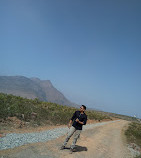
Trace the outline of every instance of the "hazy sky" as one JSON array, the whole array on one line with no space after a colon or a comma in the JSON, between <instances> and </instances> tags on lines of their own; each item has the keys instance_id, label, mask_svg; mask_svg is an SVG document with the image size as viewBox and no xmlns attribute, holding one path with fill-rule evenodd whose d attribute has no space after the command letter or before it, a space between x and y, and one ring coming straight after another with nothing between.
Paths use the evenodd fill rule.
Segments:
<instances>
[{"instance_id":1,"label":"hazy sky","mask_svg":"<svg viewBox=\"0 0 141 158\"><path fill-rule=\"evenodd\" d=\"M0 75L22 75L28 77L37 77L41 79L48 79L52 81L53 85L65 95L70 101L80 104L85 104L89 107L95 108L106 111L129 115L137 115L137 117L141 117L141 0L0 0Z\"/></svg>"}]
</instances>

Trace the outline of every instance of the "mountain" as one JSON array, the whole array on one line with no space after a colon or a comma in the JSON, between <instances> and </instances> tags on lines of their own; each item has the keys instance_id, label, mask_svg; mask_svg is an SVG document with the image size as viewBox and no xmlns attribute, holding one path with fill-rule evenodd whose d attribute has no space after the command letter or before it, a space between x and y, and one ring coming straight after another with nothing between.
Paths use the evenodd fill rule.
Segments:
<instances>
[{"instance_id":1,"label":"mountain","mask_svg":"<svg viewBox=\"0 0 141 158\"><path fill-rule=\"evenodd\" d=\"M6 93L9 94L14 94L12 95L20 96L31 99L37 98L42 101L52 102L55 103L63 105L74 106L76 107L78 105L71 102L59 91L53 86L50 80L41 80L38 78L29 78L22 76L0 76L0 92Z\"/></svg>"}]
</instances>

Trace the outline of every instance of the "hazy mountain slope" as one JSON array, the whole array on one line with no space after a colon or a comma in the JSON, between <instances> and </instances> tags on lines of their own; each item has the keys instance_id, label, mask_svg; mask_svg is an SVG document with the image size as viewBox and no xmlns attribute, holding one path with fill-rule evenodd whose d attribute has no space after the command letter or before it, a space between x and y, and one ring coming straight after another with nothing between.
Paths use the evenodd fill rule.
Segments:
<instances>
[{"instance_id":1,"label":"hazy mountain slope","mask_svg":"<svg viewBox=\"0 0 141 158\"><path fill-rule=\"evenodd\" d=\"M52 83L48 80L41 80L37 78L29 78L22 76L0 76L0 92L7 93L7 94L11 94L24 97L31 99L38 98L43 101L45 101L57 103L59 104L73 106L74 104L72 103L64 97L64 95L55 88L53 87Z\"/></svg>"},{"instance_id":2,"label":"hazy mountain slope","mask_svg":"<svg viewBox=\"0 0 141 158\"><path fill-rule=\"evenodd\" d=\"M49 101L47 102L53 102L63 105L72 105L70 106L75 105L73 104L68 100L66 99L64 95L53 86L50 80L41 80L37 78L30 78L35 82L42 88L46 95L47 100Z\"/></svg>"}]
</instances>

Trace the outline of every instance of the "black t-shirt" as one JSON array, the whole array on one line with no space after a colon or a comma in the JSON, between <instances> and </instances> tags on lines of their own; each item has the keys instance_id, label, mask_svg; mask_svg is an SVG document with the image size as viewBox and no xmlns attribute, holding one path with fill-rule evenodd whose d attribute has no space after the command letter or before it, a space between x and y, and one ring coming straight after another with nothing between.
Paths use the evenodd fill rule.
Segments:
<instances>
[{"instance_id":1,"label":"black t-shirt","mask_svg":"<svg viewBox=\"0 0 141 158\"><path fill-rule=\"evenodd\" d=\"M76 128L78 130L82 130L82 126L86 124L87 120L87 115L85 113L81 114L80 111L76 111L73 115L71 119L73 122L72 126ZM84 124L83 125L75 121L78 117L79 121L83 122Z\"/></svg>"}]
</instances>

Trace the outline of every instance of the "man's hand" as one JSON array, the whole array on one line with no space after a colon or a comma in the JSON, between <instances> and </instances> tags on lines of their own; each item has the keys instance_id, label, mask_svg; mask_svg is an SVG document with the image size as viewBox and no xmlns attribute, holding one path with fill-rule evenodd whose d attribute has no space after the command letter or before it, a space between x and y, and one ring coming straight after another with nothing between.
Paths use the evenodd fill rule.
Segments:
<instances>
[{"instance_id":1,"label":"man's hand","mask_svg":"<svg viewBox=\"0 0 141 158\"><path fill-rule=\"evenodd\" d=\"M72 120L70 120L68 126L68 128L70 128L72 124Z\"/></svg>"},{"instance_id":2,"label":"man's hand","mask_svg":"<svg viewBox=\"0 0 141 158\"><path fill-rule=\"evenodd\" d=\"M79 122L79 119L78 118L74 121Z\"/></svg>"},{"instance_id":3,"label":"man's hand","mask_svg":"<svg viewBox=\"0 0 141 158\"><path fill-rule=\"evenodd\" d=\"M70 122L68 125L68 128L72 127L71 126Z\"/></svg>"}]
</instances>

